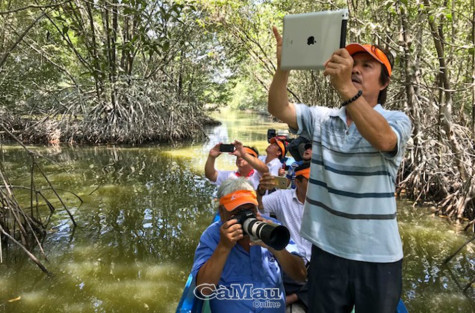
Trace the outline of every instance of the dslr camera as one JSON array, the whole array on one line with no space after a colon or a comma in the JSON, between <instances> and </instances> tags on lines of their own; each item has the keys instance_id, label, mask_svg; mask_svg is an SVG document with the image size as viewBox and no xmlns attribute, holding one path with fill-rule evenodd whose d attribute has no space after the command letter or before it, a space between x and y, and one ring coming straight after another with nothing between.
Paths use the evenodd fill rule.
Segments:
<instances>
[{"instance_id":1,"label":"dslr camera","mask_svg":"<svg viewBox=\"0 0 475 313\"><path fill-rule=\"evenodd\" d=\"M255 215L251 210L243 210L238 213L234 216L242 226L244 233L248 234L252 239L259 239L269 246L277 250L281 250L285 248L289 242L290 238L290 234L288 229L282 225L277 225L271 224L258 220Z\"/></svg>"}]
</instances>

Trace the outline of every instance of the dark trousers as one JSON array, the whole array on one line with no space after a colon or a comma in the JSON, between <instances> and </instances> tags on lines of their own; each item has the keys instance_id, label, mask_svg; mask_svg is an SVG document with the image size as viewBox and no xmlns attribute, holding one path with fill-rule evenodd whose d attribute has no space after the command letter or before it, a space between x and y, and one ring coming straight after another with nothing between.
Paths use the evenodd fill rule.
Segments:
<instances>
[{"instance_id":1,"label":"dark trousers","mask_svg":"<svg viewBox=\"0 0 475 313\"><path fill-rule=\"evenodd\" d=\"M298 298L297 302L301 303L306 309L308 306L308 281L302 282L298 282L289 277L284 271L283 274L283 278L285 293L287 295L293 294L295 293L296 294Z\"/></svg>"},{"instance_id":2,"label":"dark trousers","mask_svg":"<svg viewBox=\"0 0 475 313\"><path fill-rule=\"evenodd\" d=\"M355 261L342 258L326 252L313 245L309 273L309 305L308 312L317 313L348 313L352 311L353 306L355 306L355 313L396 313L402 289L402 260L392 263L378 263Z\"/></svg>"}]
</instances>

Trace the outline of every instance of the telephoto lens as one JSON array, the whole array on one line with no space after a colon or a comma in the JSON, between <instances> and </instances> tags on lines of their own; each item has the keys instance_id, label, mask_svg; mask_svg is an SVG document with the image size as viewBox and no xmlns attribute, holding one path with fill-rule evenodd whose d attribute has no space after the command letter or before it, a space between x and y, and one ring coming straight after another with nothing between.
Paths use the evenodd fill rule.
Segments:
<instances>
[{"instance_id":1,"label":"telephoto lens","mask_svg":"<svg viewBox=\"0 0 475 313\"><path fill-rule=\"evenodd\" d=\"M237 215L235 217L242 226L245 233L252 237L255 237L261 240L266 244L276 250L281 250L285 248L289 242L290 238L290 234L288 230L285 226L266 223L258 220L255 216L253 212L249 210L246 210L241 212Z\"/></svg>"}]
</instances>

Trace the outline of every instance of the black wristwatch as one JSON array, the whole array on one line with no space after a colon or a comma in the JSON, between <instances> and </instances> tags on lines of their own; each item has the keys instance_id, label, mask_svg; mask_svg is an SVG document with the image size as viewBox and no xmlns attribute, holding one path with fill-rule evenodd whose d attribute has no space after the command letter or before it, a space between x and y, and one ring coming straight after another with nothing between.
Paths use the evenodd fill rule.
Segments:
<instances>
[{"instance_id":1,"label":"black wristwatch","mask_svg":"<svg viewBox=\"0 0 475 313\"><path fill-rule=\"evenodd\" d=\"M263 192L260 191L260 184L257 189L257 193L262 196L266 194L267 190L265 188Z\"/></svg>"}]
</instances>

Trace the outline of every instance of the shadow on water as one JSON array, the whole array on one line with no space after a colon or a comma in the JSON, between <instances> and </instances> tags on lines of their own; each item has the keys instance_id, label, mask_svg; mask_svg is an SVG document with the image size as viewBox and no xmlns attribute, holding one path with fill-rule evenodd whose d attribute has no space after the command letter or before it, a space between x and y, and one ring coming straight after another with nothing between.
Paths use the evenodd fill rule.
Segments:
<instances>
[{"instance_id":1,"label":"shadow on water","mask_svg":"<svg viewBox=\"0 0 475 313\"><path fill-rule=\"evenodd\" d=\"M229 142L236 139L257 147L265 154L267 128L285 128L281 125L259 116L232 112L224 112L218 117L224 124L209 130L209 142L185 145L176 147L163 146L133 147L87 147L65 148L31 147L37 151L48 156L52 161L41 160L43 168L55 186L60 189L79 226L73 232L67 215L56 202L57 209L50 223L50 231L44 245L49 260L44 264L56 275L49 279L19 251L9 249L0 268L0 312L174 312L192 263L193 255L201 233L210 222L216 206L213 196L216 188L204 179L203 169L209 149L218 142ZM399 201L399 221L405 252L403 299L411 312L475 312L473 302L475 296L472 288L464 295L456 283L457 278L462 287L474 277L474 244L468 244L446 267L442 267L442 262L469 238L465 235L454 232L454 227L437 218L433 218L426 209L412 208L410 203ZM24 151L15 147L3 146L3 160L13 184L25 186L29 185L29 163ZM234 156L223 155L218 159L217 168L234 168ZM29 194L18 192L19 201L27 201ZM82 205L77 197L65 191L72 191L83 200Z\"/></svg>"}]
</instances>

